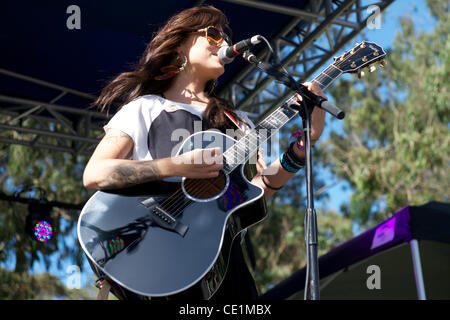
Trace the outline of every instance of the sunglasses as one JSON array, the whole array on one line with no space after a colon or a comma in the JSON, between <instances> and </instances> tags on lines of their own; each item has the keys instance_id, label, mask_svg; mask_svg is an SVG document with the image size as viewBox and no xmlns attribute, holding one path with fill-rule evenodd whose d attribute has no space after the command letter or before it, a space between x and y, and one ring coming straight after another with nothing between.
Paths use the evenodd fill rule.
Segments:
<instances>
[{"instance_id":1,"label":"sunglasses","mask_svg":"<svg viewBox=\"0 0 450 320\"><path fill-rule=\"evenodd\" d=\"M223 42L224 40L230 47L232 44L231 39L225 33L218 29L212 26L208 26L208 27L201 29L197 30L197 32L204 32L204 35L207 39L209 43L213 45L220 46Z\"/></svg>"}]
</instances>

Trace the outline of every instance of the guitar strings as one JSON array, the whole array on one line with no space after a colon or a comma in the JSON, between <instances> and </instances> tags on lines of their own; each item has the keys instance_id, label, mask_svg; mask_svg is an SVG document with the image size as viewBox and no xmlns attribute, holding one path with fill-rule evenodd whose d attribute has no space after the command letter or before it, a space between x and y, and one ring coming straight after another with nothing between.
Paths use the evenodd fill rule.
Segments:
<instances>
[{"instance_id":1,"label":"guitar strings","mask_svg":"<svg viewBox=\"0 0 450 320\"><path fill-rule=\"evenodd\" d=\"M167 208L167 210L171 210L175 206L184 200L184 196L181 198L175 198L181 193L185 194L184 193L181 188L169 197L162 203L160 204ZM204 181L207 179L195 179L198 180L194 182L191 186L191 190L199 193L204 191L208 189L209 185ZM189 205L192 200L191 200L187 202L189 203L185 203L185 206ZM179 206L178 209L180 208Z\"/></svg>"},{"instance_id":2,"label":"guitar strings","mask_svg":"<svg viewBox=\"0 0 450 320\"><path fill-rule=\"evenodd\" d=\"M197 181L191 185L191 190L196 192L200 192L205 191L209 187L207 183L203 183L205 182L204 180L206 179L196 179L199 181ZM164 201L164 205L169 209L172 209L175 204L180 201L178 200L180 199L173 200L170 198L175 198L177 194L178 193L182 191L180 188L177 192L170 197ZM243 150L238 148L239 146L239 142L234 145L235 147L236 145L237 150ZM247 142L251 143L250 140Z\"/></svg>"},{"instance_id":3,"label":"guitar strings","mask_svg":"<svg viewBox=\"0 0 450 320\"><path fill-rule=\"evenodd\" d=\"M174 216L178 216L178 213L190 204L192 200L186 202L182 201L185 200L183 194L181 198L175 199L183 191L180 189L175 193L165 200L162 204L167 210L171 210ZM197 192L202 192L208 189L208 184L201 180L205 179L196 179L199 181L194 182L192 190L193 188ZM286 116L283 114L279 115L275 113L280 111L276 110L272 115L276 118L282 116ZM269 123L269 121L263 120L260 124ZM241 138L235 145L239 144ZM252 140L247 140L249 144ZM283 122L283 119L280 118L279 120ZM253 147L257 147L257 144L253 146ZM247 150L243 150L248 154ZM183 204L179 205L181 201ZM175 205L175 210L173 209ZM170 199L170 201L166 201Z\"/></svg>"},{"instance_id":4,"label":"guitar strings","mask_svg":"<svg viewBox=\"0 0 450 320\"><path fill-rule=\"evenodd\" d=\"M165 207L169 210L184 200L184 196L181 198L177 197L180 193L184 193L181 188L174 193L160 204ZM202 179L196 179L199 180L191 186L194 191L199 192L207 190L208 186ZM285 116L284 114L278 115L279 110L277 108L272 115L278 120L284 122L283 119L276 118L280 116ZM267 118L260 122L260 125L264 125L266 123L270 124L269 119L271 117L267 117ZM239 140L234 146L239 150ZM184 203L183 208L190 204L192 200L187 203ZM251 140L246 140L250 143L251 143ZM294 97L292 97L287 100L288 101ZM247 149L243 151L247 153ZM257 144L252 147L257 147ZM226 153L228 151L228 150L224 152ZM180 209L181 207L176 208ZM288 117L288 121L290 120Z\"/></svg>"},{"instance_id":5,"label":"guitar strings","mask_svg":"<svg viewBox=\"0 0 450 320\"><path fill-rule=\"evenodd\" d=\"M185 201L184 193L180 187L175 193L170 196L164 201L160 204L168 210L172 211L174 206L176 208L174 216L178 216L178 212L188 206L188 205L194 201L190 199ZM208 189L209 185L204 181L200 181L206 179L197 179L198 181L194 182L191 187L196 192L202 192ZM333 80L335 80L326 73L327 69L335 65L332 64L316 77L312 80L317 82L324 87L326 87L330 84L324 84L320 81L322 81L328 77ZM346 63L348 58L344 59L346 60L340 61L338 60L335 67L340 71L338 71L341 75L342 71L339 67ZM265 122L270 124L269 120L270 116L259 123L263 126ZM277 117L278 108L273 114L273 117ZM358 48L352 55L358 52L362 48ZM239 141L235 145L238 150L239 148ZM181 202L182 204L177 207L175 206ZM247 149L243 151L247 153ZM281 118L277 120L282 120ZM250 143L250 140L247 141Z\"/></svg>"},{"instance_id":6,"label":"guitar strings","mask_svg":"<svg viewBox=\"0 0 450 320\"><path fill-rule=\"evenodd\" d=\"M179 206L174 209L174 205L175 206L184 200L184 193L182 194L183 198L181 199L177 199L173 201L170 201L164 204L165 207L166 205L168 210L172 210L175 216L178 216L178 212L183 209L191 203L194 202L190 199L187 203L183 203ZM190 189L194 192L199 193L206 191L210 187L210 183L209 185L205 180L207 179L196 179L196 180L192 185ZM180 189L176 192L177 196L179 192L183 190ZM167 199L166 200L170 198L172 198L172 196Z\"/></svg>"},{"instance_id":7,"label":"guitar strings","mask_svg":"<svg viewBox=\"0 0 450 320\"><path fill-rule=\"evenodd\" d=\"M178 216L178 212L183 209L191 203L194 202L190 199L190 201L184 202L184 192L180 189L178 190L161 204L166 208L176 214L175 216ZM198 181L194 183L191 187L192 190L196 192L201 192L207 190L208 186L207 183L204 183L203 179L198 179ZM260 125L271 124L270 121L273 116L278 121L284 122L281 116L285 116L285 114L279 114L280 110L276 109L273 114L260 122ZM239 150L239 140L234 146ZM176 197L182 193L183 193L182 197ZM181 205L177 207L177 206L181 201ZM247 140L249 144L251 140ZM293 98L292 96L288 101ZM245 153L248 150L244 150ZM290 120L288 117L288 121Z\"/></svg>"},{"instance_id":8,"label":"guitar strings","mask_svg":"<svg viewBox=\"0 0 450 320\"><path fill-rule=\"evenodd\" d=\"M286 115L284 113L280 113L280 110L278 109L273 112L271 116L271 117L266 118L265 120L261 121L260 125L264 125L265 123L270 124L270 123L269 119L272 117L284 124L288 122L291 118L287 117L287 121L286 119ZM267 139L268 139L276 133L272 133ZM198 184L202 184L202 182L200 178ZM246 140L250 143L251 143L251 140ZM257 144L252 147L256 147L258 146ZM292 96L288 101L293 98ZM239 140L240 141L243 139ZM246 159L244 162L245 163Z\"/></svg>"}]
</instances>

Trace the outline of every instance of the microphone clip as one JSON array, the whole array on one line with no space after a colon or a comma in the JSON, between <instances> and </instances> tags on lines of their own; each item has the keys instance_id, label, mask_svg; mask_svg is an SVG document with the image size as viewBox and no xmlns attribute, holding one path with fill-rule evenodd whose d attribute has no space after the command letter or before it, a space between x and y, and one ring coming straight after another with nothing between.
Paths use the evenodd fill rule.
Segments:
<instances>
[{"instance_id":1,"label":"microphone clip","mask_svg":"<svg viewBox=\"0 0 450 320\"><path fill-rule=\"evenodd\" d=\"M243 59L244 59L250 63L254 64L258 64L259 62L259 61L255 55L249 50L246 50L242 55Z\"/></svg>"}]
</instances>

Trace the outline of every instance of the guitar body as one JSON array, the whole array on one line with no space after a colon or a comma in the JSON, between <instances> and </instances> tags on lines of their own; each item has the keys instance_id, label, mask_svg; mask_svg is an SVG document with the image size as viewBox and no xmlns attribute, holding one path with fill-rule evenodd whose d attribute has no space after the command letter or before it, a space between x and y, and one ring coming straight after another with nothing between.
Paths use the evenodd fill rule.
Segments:
<instances>
[{"instance_id":1,"label":"guitar body","mask_svg":"<svg viewBox=\"0 0 450 320\"><path fill-rule=\"evenodd\" d=\"M157 297L177 298L182 295L202 299L208 299L216 292L225 276L232 244L242 230L264 219L266 215L263 189L249 182L244 173L244 165L240 164L231 173L211 179L187 179L183 178L179 181L157 181L132 188L110 191L97 191L84 206L78 221L78 237L81 245L88 258L95 273L106 278L113 286L113 292L120 298L126 298L126 290L142 298ZM196 147L208 148L217 146L219 141L224 149L237 141L217 131L202 131L192 135L183 142L178 154L189 151Z\"/></svg>"}]
</instances>

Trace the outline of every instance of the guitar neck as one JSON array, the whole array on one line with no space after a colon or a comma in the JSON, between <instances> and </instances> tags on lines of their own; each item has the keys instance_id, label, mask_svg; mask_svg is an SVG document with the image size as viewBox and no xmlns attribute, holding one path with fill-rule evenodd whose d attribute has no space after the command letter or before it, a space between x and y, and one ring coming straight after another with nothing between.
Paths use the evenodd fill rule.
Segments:
<instances>
[{"instance_id":1,"label":"guitar neck","mask_svg":"<svg viewBox=\"0 0 450 320\"><path fill-rule=\"evenodd\" d=\"M231 172L239 165L244 163L255 154L260 147L272 136L276 134L283 126L297 115L299 111L290 107L293 104L297 104L295 95L293 95L284 102L281 106L276 109L264 119L254 128L231 147L224 152L223 154L225 162L224 166L224 170L227 174ZM331 64L311 81L317 83L322 90L324 90L342 74L341 70Z\"/></svg>"}]
</instances>

